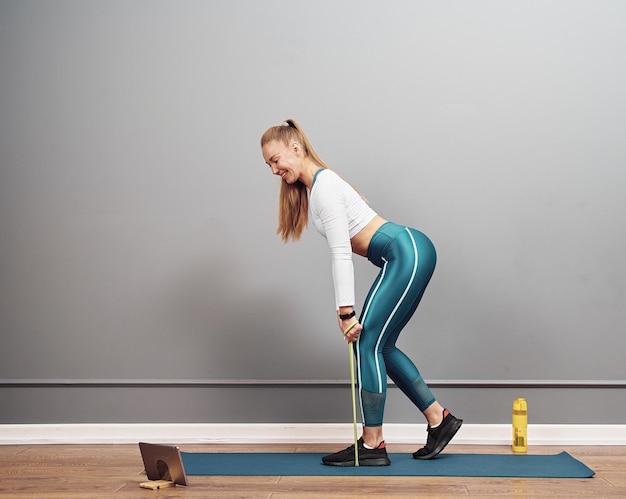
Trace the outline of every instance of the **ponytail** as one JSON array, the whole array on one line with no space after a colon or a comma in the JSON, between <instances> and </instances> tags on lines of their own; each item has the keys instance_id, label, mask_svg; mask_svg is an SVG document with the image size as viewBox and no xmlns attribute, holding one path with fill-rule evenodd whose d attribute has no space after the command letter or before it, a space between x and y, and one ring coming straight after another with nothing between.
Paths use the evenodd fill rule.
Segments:
<instances>
[{"instance_id":1,"label":"ponytail","mask_svg":"<svg viewBox=\"0 0 626 499\"><path fill-rule=\"evenodd\" d=\"M286 119L285 122L290 127L296 130L301 140L298 141L304 146L306 154L312 158L314 162L318 164L320 167L328 169L329 167L320 157L316 152L312 146L308 138L300 126L295 120L291 119Z\"/></svg>"}]
</instances>

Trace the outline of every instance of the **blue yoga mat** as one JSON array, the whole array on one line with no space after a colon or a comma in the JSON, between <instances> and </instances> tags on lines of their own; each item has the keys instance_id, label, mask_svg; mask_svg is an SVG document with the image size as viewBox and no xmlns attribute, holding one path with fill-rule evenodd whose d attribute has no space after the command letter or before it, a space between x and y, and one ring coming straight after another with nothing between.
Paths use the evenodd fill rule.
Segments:
<instances>
[{"instance_id":1,"label":"blue yoga mat","mask_svg":"<svg viewBox=\"0 0 626 499\"><path fill-rule=\"evenodd\" d=\"M321 461L322 453L194 453L182 452L182 458L187 475L206 476L348 476L356 475L371 476L454 476L477 477L524 477L547 478L590 478L596 473L566 452L553 455L471 454L440 454L437 458L425 461L413 459L411 454L388 454L392 465L384 467L351 467L343 468L323 465Z\"/></svg>"}]
</instances>

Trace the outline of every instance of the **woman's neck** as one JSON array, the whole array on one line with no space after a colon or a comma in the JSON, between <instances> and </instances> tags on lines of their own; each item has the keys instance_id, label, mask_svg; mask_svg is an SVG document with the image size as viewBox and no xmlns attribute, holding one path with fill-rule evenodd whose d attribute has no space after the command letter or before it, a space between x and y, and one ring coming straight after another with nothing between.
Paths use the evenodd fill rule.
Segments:
<instances>
[{"instance_id":1,"label":"woman's neck","mask_svg":"<svg viewBox=\"0 0 626 499\"><path fill-rule=\"evenodd\" d=\"M316 172L322 167L311 159L307 157L304 161L304 164L302 172L299 177L300 181L305 184L308 189L311 189L313 184L313 180Z\"/></svg>"}]
</instances>

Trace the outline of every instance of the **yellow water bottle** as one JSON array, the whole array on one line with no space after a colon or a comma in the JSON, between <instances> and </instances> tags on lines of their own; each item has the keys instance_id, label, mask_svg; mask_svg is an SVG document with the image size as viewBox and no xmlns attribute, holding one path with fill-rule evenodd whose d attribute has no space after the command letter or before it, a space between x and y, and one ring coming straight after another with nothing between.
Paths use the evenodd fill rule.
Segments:
<instances>
[{"instance_id":1,"label":"yellow water bottle","mask_svg":"<svg viewBox=\"0 0 626 499\"><path fill-rule=\"evenodd\" d=\"M518 398L514 400L512 410L512 451L515 453L527 453L527 404L525 398Z\"/></svg>"}]
</instances>

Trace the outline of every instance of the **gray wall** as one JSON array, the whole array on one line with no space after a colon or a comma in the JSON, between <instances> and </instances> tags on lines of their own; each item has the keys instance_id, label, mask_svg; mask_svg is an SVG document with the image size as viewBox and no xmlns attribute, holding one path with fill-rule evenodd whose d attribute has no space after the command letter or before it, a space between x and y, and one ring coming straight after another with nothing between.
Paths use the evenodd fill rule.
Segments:
<instances>
[{"instance_id":1,"label":"gray wall","mask_svg":"<svg viewBox=\"0 0 626 499\"><path fill-rule=\"evenodd\" d=\"M625 423L625 317L626 106L626 3L619 1L238 1L0 1L0 422L350 422L348 352L336 325L328 252L323 239L311 228L297 244L283 245L275 235L278 182L264 165L257 142L265 129L291 116L300 121L321 156L365 194L381 216L424 230L438 246L439 264L422 305L400 341L444 403L471 423L507 423L513 397L527 396L533 423ZM422 421L394 387L386 409L389 422ZM360 259L356 263L359 304L377 270Z\"/></svg>"}]
</instances>

